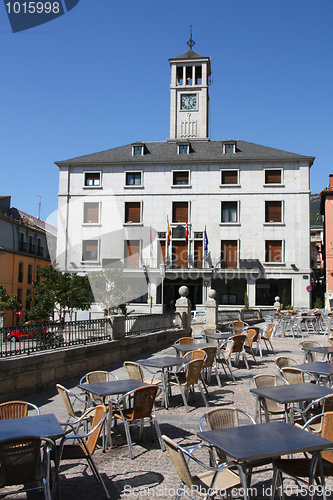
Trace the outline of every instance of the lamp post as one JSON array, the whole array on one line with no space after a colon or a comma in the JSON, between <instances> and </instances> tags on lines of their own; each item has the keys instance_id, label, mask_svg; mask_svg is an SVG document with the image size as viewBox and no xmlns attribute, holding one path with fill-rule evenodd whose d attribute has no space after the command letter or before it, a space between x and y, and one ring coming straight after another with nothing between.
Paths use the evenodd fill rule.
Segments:
<instances>
[{"instance_id":1,"label":"lamp post","mask_svg":"<svg viewBox=\"0 0 333 500\"><path fill-rule=\"evenodd\" d=\"M162 314L164 311L164 280L166 272L166 267L164 263L163 263L159 265L160 274L162 279L161 290L161 298Z\"/></svg>"}]
</instances>

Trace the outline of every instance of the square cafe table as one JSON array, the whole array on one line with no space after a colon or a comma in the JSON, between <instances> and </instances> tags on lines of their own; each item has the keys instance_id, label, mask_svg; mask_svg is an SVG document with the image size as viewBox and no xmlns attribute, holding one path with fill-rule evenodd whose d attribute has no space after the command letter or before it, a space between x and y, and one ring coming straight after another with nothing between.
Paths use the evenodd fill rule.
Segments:
<instances>
[{"instance_id":1,"label":"square cafe table","mask_svg":"<svg viewBox=\"0 0 333 500\"><path fill-rule=\"evenodd\" d=\"M326 362L318 361L314 361L316 362L311 362L300 364L293 367L300 369L305 372L313 375L319 378L320 377L326 377L328 383L333 375L333 364Z\"/></svg>"},{"instance_id":2,"label":"square cafe table","mask_svg":"<svg viewBox=\"0 0 333 500\"><path fill-rule=\"evenodd\" d=\"M265 410L266 420L268 420L268 414L265 402L266 398L281 404L285 404L285 415L286 423L288 420L288 404L295 402L312 401L333 393L332 389L317 384L309 383L302 383L296 384L281 385L263 388L250 389L250 392L258 397L259 409L259 418L261 422L261 418L260 403Z\"/></svg>"},{"instance_id":3,"label":"square cafe table","mask_svg":"<svg viewBox=\"0 0 333 500\"><path fill-rule=\"evenodd\" d=\"M254 460L271 459L285 455L304 452L309 452L314 453L313 459L318 458L323 488L325 490L324 477L322 471L322 467L320 451L332 446L332 442L321 437L284 422L280 421L274 421L248 426L242 426L231 428L206 431L197 433L198 437L221 450L227 455L232 458L238 463L240 470L241 482L244 489L244 498L248 499L247 478L247 463Z\"/></svg>"},{"instance_id":4,"label":"square cafe table","mask_svg":"<svg viewBox=\"0 0 333 500\"><path fill-rule=\"evenodd\" d=\"M198 343L188 344L184 343L186 344L173 344L172 347L174 347L177 352L178 357L179 356L181 352L186 352L184 353L190 352L194 350L200 349L208 347L212 347L212 344L206 343Z\"/></svg>"},{"instance_id":5,"label":"square cafe table","mask_svg":"<svg viewBox=\"0 0 333 500\"><path fill-rule=\"evenodd\" d=\"M189 360L182 358L178 356L164 356L160 357L154 357L144 360L138 362L139 365L160 369L162 372L162 380L163 396L164 404L165 408L168 408L168 372L171 367L177 366L181 366L189 361Z\"/></svg>"}]
</instances>

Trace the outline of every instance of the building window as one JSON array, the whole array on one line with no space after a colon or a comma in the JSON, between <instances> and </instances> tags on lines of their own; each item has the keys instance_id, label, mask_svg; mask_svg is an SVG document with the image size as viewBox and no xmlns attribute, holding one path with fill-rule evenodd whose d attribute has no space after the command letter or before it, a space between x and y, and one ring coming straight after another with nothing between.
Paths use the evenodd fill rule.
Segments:
<instances>
[{"instance_id":1,"label":"building window","mask_svg":"<svg viewBox=\"0 0 333 500\"><path fill-rule=\"evenodd\" d=\"M221 171L221 184L223 185L234 184L238 184L238 171L236 170L225 170Z\"/></svg>"},{"instance_id":2,"label":"building window","mask_svg":"<svg viewBox=\"0 0 333 500\"><path fill-rule=\"evenodd\" d=\"M141 203L139 202L125 202L125 223L140 223L141 221Z\"/></svg>"},{"instance_id":3,"label":"building window","mask_svg":"<svg viewBox=\"0 0 333 500\"><path fill-rule=\"evenodd\" d=\"M133 156L138 156L136 155L142 156L143 154L143 146L141 145L134 145L133 148Z\"/></svg>"},{"instance_id":4,"label":"building window","mask_svg":"<svg viewBox=\"0 0 333 500\"><path fill-rule=\"evenodd\" d=\"M138 240L128 240L126 241L125 242L125 267L130 268L137 268L139 267L140 255L140 241Z\"/></svg>"},{"instance_id":5,"label":"building window","mask_svg":"<svg viewBox=\"0 0 333 500\"><path fill-rule=\"evenodd\" d=\"M85 172L84 175L84 186L91 187L99 187L101 184L101 173L99 172Z\"/></svg>"},{"instance_id":6,"label":"building window","mask_svg":"<svg viewBox=\"0 0 333 500\"><path fill-rule=\"evenodd\" d=\"M26 294L26 304L25 308L26 310L30 310L31 308L31 290L29 289L27 289Z\"/></svg>"},{"instance_id":7,"label":"building window","mask_svg":"<svg viewBox=\"0 0 333 500\"><path fill-rule=\"evenodd\" d=\"M99 202L86 202L88 203L84 203L84 223L99 223L99 216L100 206Z\"/></svg>"},{"instance_id":8,"label":"building window","mask_svg":"<svg viewBox=\"0 0 333 500\"><path fill-rule=\"evenodd\" d=\"M183 68L182 66L178 66L176 70L176 75L177 85L183 85L184 80L183 77Z\"/></svg>"},{"instance_id":9,"label":"building window","mask_svg":"<svg viewBox=\"0 0 333 500\"><path fill-rule=\"evenodd\" d=\"M201 269L203 266L203 241L201 240L198 240L194 241L194 267L197 269Z\"/></svg>"},{"instance_id":10,"label":"building window","mask_svg":"<svg viewBox=\"0 0 333 500\"><path fill-rule=\"evenodd\" d=\"M235 269L238 267L238 263L237 240L223 240L225 241L221 241L221 267L225 269Z\"/></svg>"},{"instance_id":11,"label":"building window","mask_svg":"<svg viewBox=\"0 0 333 500\"><path fill-rule=\"evenodd\" d=\"M82 243L82 260L85 261L97 261L98 259L98 240L84 240Z\"/></svg>"},{"instance_id":12,"label":"building window","mask_svg":"<svg viewBox=\"0 0 333 500\"><path fill-rule=\"evenodd\" d=\"M189 171L174 171L173 174L173 185L188 185L189 183Z\"/></svg>"},{"instance_id":13,"label":"building window","mask_svg":"<svg viewBox=\"0 0 333 500\"><path fill-rule=\"evenodd\" d=\"M179 222L183 222L185 223L188 219L188 202L173 202L172 207L172 222L175 223Z\"/></svg>"},{"instance_id":14,"label":"building window","mask_svg":"<svg viewBox=\"0 0 333 500\"><path fill-rule=\"evenodd\" d=\"M126 172L126 186L141 186L141 172Z\"/></svg>"},{"instance_id":15,"label":"building window","mask_svg":"<svg viewBox=\"0 0 333 500\"><path fill-rule=\"evenodd\" d=\"M23 233L19 233L19 251L23 251L26 252L27 250L27 244L24 240L24 235Z\"/></svg>"},{"instance_id":16,"label":"building window","mask_svg":"<svg viewBox=\"0 0 333 500\"><path fill-rule=\"evenodd\" d=\"M40 282L40 265L37 265L36 268L36 282Z\"/></svg>"},{"instance_id":17,"label":"building window","mask_svg":"<svg viewBox=\"0 0 333 500\"><path fill-rule=\"evenodd\" d=\"M189 145L178 145L178 154L189 154Z\"/></svg>"},{"instance_id":18,"label":"building window","mask_svg":"<svg viewBox=\"0 0 333 500\"><path fill-rule=\"evenodd\" d=\"M23 262L19 262L18 271L18 282L21 283L23 282L24 264Z\"/></svg>"},{"instance_id":19,"label":"building window","mask_svg":"<svg viewBox=\"0 0 333 500\"><path fill-rule=\"evenodd\" d=\"M33 266L32 264L28 264L28 269L27 282L28 284L32 284L33 274Z\"/></svg>"},{"instance_id":20,"label":"building window","mask_svg":"<svg viewBox=\"0 0 333 500\"><path fill-rule=\"evenodd\" d=\"M280 169L276 169L268 170L269 169L265 170L265 184L281 184L282 180L282 173Z\"/></svg>"},{"instance_id":21,"label":"building window","mask_svg":"<svg viewBox=\"0 0 333 500\"><path fill-rule=\"evenodd\" d=\"M36 245L34 244L34 240L32 236L29 236L28 242L29 240L28 252L31 253L35 254L36 252Z\"/></svg>"},{"instance_id":22,"label":"building window","mask_svg":"<svg viewBox=\"0 0 333 500\"><path fill-rule=\"evenodd\" d=\"M176 269L183 268L187 268L188 248L188 244L182 241L173 241L172 246L172 267Z\"/></svg>"},{"instance_id":23,"label":"building window","mask_svg":"<svg viewBox=\"0 0 333 500\"><path fill-rule=\"evenodd\" d=\"M43 247L41 245L41 239L39 238L37 238L37 255L39 256L43 256Z\"/></svg>"},{"instance_id":24,"label":"building window","mask_svg":"<svg viewBox=\"0 0 333 500\"><path fill-rule=\"evenodd\" d=\"M267 240L265 243L265 262L268 263L279 263L283 262L282 247L282 241L274 240Z\"/></svg>"},{"instance_id":25,"label":"building window","mask_svg":"<svg viewBox=\"0 0 333 500\"><path fill-rule=\"evenodd\" d=\"M282 222L282 202L280 201L265 201L265 221L266 223L275 222Z\"/></svg>"},{"instance_id":26,"label":"building window","mask_svg":"<svg viewBox=\"0 0 333 500\"><path fill-rule=\"evenodd\" d=\"M227 141L229 142L223 142L222 144L223 150L223 154L234 153L236 152L236 144L235 142L231 142Z\"/></svg>"},{"instance_id":27,"label":"building window","mask_svg":"<svg viewBox=\"0 0 333 500\"><path fill-rule=\"evenodd\" d=\"M237 202L222 202L221 205L221 221L222 223L226 223L237 222L238 220L237 206Z\"/></svg>"}]
</instances>

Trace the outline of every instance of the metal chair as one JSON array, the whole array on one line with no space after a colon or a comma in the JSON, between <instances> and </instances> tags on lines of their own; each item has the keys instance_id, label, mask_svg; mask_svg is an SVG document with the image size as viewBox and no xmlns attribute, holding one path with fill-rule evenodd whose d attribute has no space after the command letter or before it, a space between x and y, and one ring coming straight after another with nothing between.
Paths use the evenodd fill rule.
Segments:
<instances>
[{"instance_id":1,"label":"metal chair","mask_svg":"<svg viewBox=\"0 0 333 500\"><path fill-rule=\"evenodd\" d=\"M277 375L273 374L261 374L255 376L249 380L248 385L250 392L252 388L262 388L271 387L284 384L288 385L288 382L283 378ZM261 411L264 410L266 416L266 420L268 420L270 416L273 417L277 417L280 419L284 419L285 411L285 407L281 404L268 399L264 401L266 408L259 407L259 399L255 394L254 396L258 399L258 403L256 409L255 421L258 422Z\"/></svg>"},{"instance_id":2,"label":"metal chair","mask_svg":"<svg viewBox=\"0 0 333 500\"><path fill-rule=\"evenodd\" d=\"M245 348L248 348L253 358L255 363L257 363L257 361L254 354L253 348L253 344L257 342L257 351L258 349L258 345L260 342L260 328L258 327L254 327L252 328L248 328L243 332L246 334L246 338L244 344Z\"/></svg>"},{"instance_id":3,"label":"metal chair","mask_svg":"<svg viewBox=\"0 0 333 500\"><path fill-rule=\"evenodd\" d=\"M181 392L182 397L187 413L189 410L187 402L189 392L191 391L194 399L194 389L195 385L197 385L204 401L206 407L208 407L208 403L205 396L204 392L201 386L200 380L200 376L204 361L203 359L194 359L182 367L182 369L177 372L173 371L170 372L169 385L170 393L171 391L171 386L178 386Z\"/></svg>"},{"instance_id":4,"label":"metal chair","mask_svg":"<svg viewBox=\"0 0 333 500\"><path fill-rule=\"evenodd\" d=\"M308 478L308 488L313 488L314 479L319 483L320 477L320 471L317 463L310 458L307 457L303 458L279 458L274 460L273 463L274 471L272 485L272 498L275 498L275 493L278 487L278 482L281 486L282 491L283 489L283 473L293 478L297 481L306 482L304 478ZM322 417L322 425L320 434L322 438L333 441L333 412L328 412L311 418L302 428L305 429L311 425L315 419ZM326 477L333 477L333 451L321 451L323 474ZM314 490L310 496L313 497Z\"/></svg>"},{"instance_id":5,"label":"metal chair","mask_svg":"<svg viewBox=\"0 0 333 500\"><path fill-rule=\"evenodd\" d=\"M265 341L264 342L267 350L268 351L270 347L274 355L275 353L271 340L270 340L276 327L277 326L273 323L268 323L264 328L260 335L260 339ZM260 345L260 352L262 348ZM260 354L262 357L262 352Z\"/></svg>"},{"instance_id":6,"label":"metal chair","mask_svg":"<svg viewBox=\"0 0 333 500\"><path fill-rule=\"evenodd\" d=\"M53 444L51 440L34 436L26 436L17 438L4 440L0 442L0 488L17 485L24 485L23 489L14 491L12 489L9 494L13 494L35 490L43 490L45 500L51 500L50 481L50 454ZM39 485L32 487L25 486L35 482ZM0 494L0 498L7 496L8 492Z\"/></svg>"},{"instance_id":7,"label":"metal chair","mask_svg":"<svg viewBox=\"0 0 333 500\"><path fill-rule=\"evenodd\" d=\"M129 449L130 458L134 459L130 430L130 425L133 425L135 421L140 420L140 439L142 438L144 419L149 417L152 435L153 435L153 423L155 428L161 448L164 451L165 450L161 436L159 425L155 413L155 409L154 405L157 394L160 389L157 385L150 385L141 387L129 392L113 404L117 407L114 411L114 418L120 420L124 423L125 432Z\"/></svg>"},{"instance_id":8,"label":"metal chair","mask_svg":"<svg viewBox=\"0 0 333 500\"><path fill-rule=\"evenodd\" d=\"M281 369L281 374L284 379L289 383L287 384L294 384L303 383L305 382L304 373L303 371L297 368L293 367L285 367Z\"/></svg>"},{"instance_id":9,"label":"metal chair","mask_svg":"<svg viewBox=\"0 0 333 500\"><path fill-rule=\"evenodd\" d=\"M201 450L208 447L202 444L197 446L186 449L180 446L175 441L164 435L162 437L169 455L179 477L181 482L177 489L175 500L178 500L183 493L193 499L192 492L196 492L201 497L208 499L213 498L222 491L226 491L229 493L231 489L240 485L240 480L238 475L234 472L225 464L215 467L209 466L197 458L193 453L197 449ZM192 474L189 467L189 461L190 459L203 468L205 472L201 474Z\"/></svg>"},{"instance_id":10,"label":"metal chair","mask_svg":"<svg viewBox=\"0 0 333 500\"><path fill-rule=\"evenodd\" d=\"M161 373L161 371L158 371L154 373L149 370L145 367L146 371L152 375L149 377L144 377L144 372L142 366L135 362L131 361L125 361L123 364L124 368L125 367L130 379L132 379L149 384L153 384L157 385L162 384L162 379L155 379L155 377L157 373Z\"/></svg>"},{"instance_id":11,"label":"metal chair","mask_svg":"<svg viewBox=\"0 0 333 500\"><path fill-rule=\"evenodd\" d=\"M246 339L247 338L245 334L237 334L233 336L233 340L234 344L231 351L231 354L236 354L235 361L237 367L239 364L239 360L241 354L242 358L245 365L248 370L249 366L246 355L245 348L244 344Z\"/></svg>"},{"instance_id":12,"label":"metal chair","mask_svg":"<svg viewBox=\"0 0 333 500\"><path fill-rule=\"evenodd\" d=\"M11 401L0 404L0 420L10 419L14 418L27 417L28 415L28 410L31 409L35 411L38 416L40 413L39 408L35 405L31 403L23 401Z\"/></svg>"},{"instance_id":13,"label":"metal chair","mask_svg":"<svg viewBox=\"0 0 333 500\"><path fill-rule=\"evenodd\" d=\"M58 448L57 446L60 465L62 460L73 460L78 461L84 459L87 461L96 479L101 485L107 498L111 498L109 493L101 476L93 459L93 457L100 434L107 415L107 408L103 405L98 405L94 408L90 408L81 418L81 420L89 418L90 414L93 414L93 418L90 431L82 435L77 434L75 431L75 427L71 426L74 432L68 433L62 439ZM65 443L70 440L70 444Z\"/></svg>"},{"instance_id":14,"label":"metal chair","mask_svg":"<svg viewBox=\"0 0 333 500\"><path fill-rule=\"evenodd\" d=\"M298 361L295 360L286 356L281 356L277 357L274 363L280 374L282 377L281 369L286 367L290 367L299 364Z\"/></svg>"},{"instance_id":15,"label":"metal chair","mask_svg":"<svg viewBox=\"0 0 333 500\"><path fill-rule=\"evenodd\" d=\"M300 351L304 353L304 363L309 362L313 362L318 361L318 355L316 352L312 351L307 351L303 349L307 347L309 348L314 347L323 347L322 344L316 341L312 340L304 340L299 343L299 347Z\"/></svg>"},{"instance_id":16,"label":"metal chair","mask_svg":"<svg viewBox=\"0 0 333 500\"><path fill-rule=\"evenodd\" d=\"M84 415L86 406L90 402L85 399L79 398L84 394L76 394L67 389L60 384L56 384L56 387L61 399L64 406L67 412L68 416L66 424L73 423L78 423L79 419ZM82 403L83 409L77 410L73 408L76 402ZM93 404L94 400L91 400L91 404ZM85 424L87 423L88 419L86 419ZM93 417L90 416L89 419Z\"/></svg>"},{"instance_id":17,"label":"metal chair","mask_svg":"<svg viewBox=\"0 0 333 500\"><path fill-rule=\"evenodd\" d=\"M177 339L174 343L174 345L189 344L193 344L195 343L195 339L192 337L184 337ZM181 356L183 356L187 353L181 351Z\"/></svg>"}]
</instances>

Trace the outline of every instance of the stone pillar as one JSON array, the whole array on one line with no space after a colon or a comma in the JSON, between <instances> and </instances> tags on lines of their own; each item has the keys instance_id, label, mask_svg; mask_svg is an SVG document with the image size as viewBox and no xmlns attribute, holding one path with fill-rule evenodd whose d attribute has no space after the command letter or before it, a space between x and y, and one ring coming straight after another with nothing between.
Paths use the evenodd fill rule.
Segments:
<instances>
[{"instance_id":1,"label":"stone pillar","mask_svg":"<svg viewBox=\"0 0 333 500\"><path fill-rule=\"evenodd\" d=\"M216 292L213 288L208 291L208 297L207 301L205 305L206 313L206 321L205 330L214 330L214 332L217 327L218 321L218 304L216 300Z\"/></svg>"},{"instance_id":2,"label":"stone pillar","mask_svg":"<svg viewBox=\"0 0 333 500\"><path fill-rule=\"evenodd\" d=\"M125 316L123 315L115 315L110 318L112 327L112 337L111 335L112 340L119 340L124 338L125 336Z\"/></svg>"},{"instance_id":3,"label":"stone pillar","mask_svg":"<svg viewBox=\"0 0 333 500\"><path fill-rule=\"evenodd\" d=\"M281 297L277 296L276 295L275 300L273 307L276 308L276 312L280 312L281 306L280 302L280 298Z\"/></svg>"},{"instance_id":4,"label":"stone pillar","mask_svg":"<svg viewBox=\"0 0 333 500\"><path fill-rule=\"evenodd\" d=\"M185 286L181 286L178 291L180 296L180 297L176 302L175 306L176 308L176 312L180 314L180 315L183 319L183 328L189 331L191 331L191 302L187 297L189 293L189 288Z\"/></svg>"}]
</instances>

